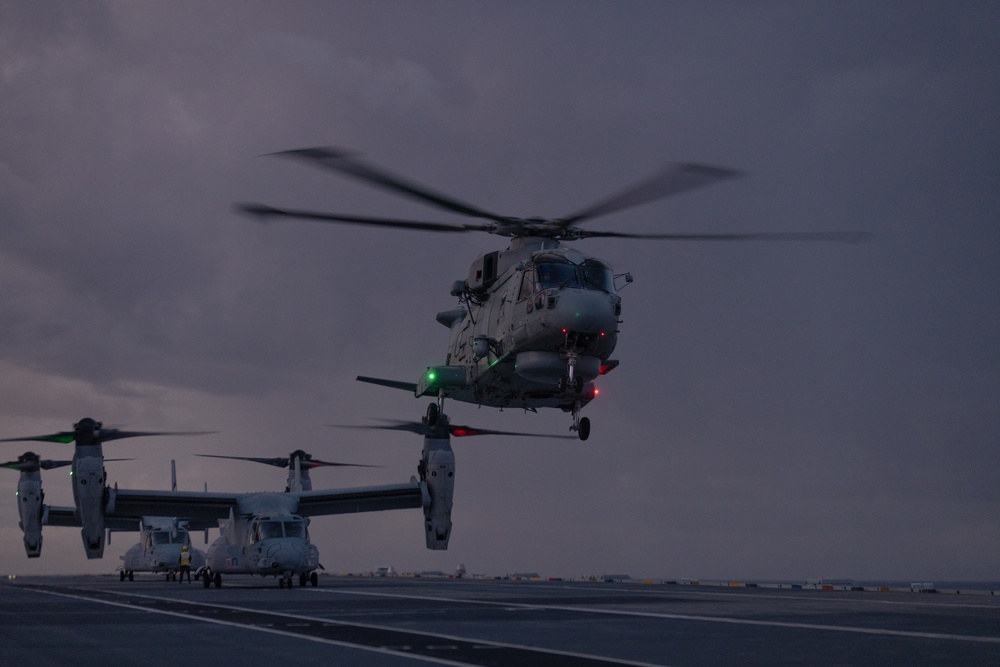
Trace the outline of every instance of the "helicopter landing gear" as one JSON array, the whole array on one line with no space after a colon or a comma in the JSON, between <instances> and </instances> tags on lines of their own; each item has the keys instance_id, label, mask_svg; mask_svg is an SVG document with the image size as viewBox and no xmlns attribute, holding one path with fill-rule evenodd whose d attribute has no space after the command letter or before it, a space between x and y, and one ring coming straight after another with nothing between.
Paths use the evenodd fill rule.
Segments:
<instances>
[{"instance_id":1,"label":"helicopter landing gear","mask_svg":"<svg viewBox=\"0 0 1000 667\"><path fill-rule=\"evenodd\" d=\"M572 409L574 422L570 427L570 431L576 431L580 440L585 441L589 438L591 426L590 421L588 417L583 417L581 418L579 414L582 407L581 403L577 401Z\"/></svg>"},{"instance_id":2,"label":"helicopter landing gear","mask_svg":"<svg viewBox=\"0 0 1000 667\"><path fill-rule=\"evenodd\" d=\"M429 404L427 410L424 420L424 423L431 428L437 425L439 415L441 415L443 411L443 406L445 395L444 388L439 389L439 390L436 402Z\"/></svg>"},{"instance_id":3,"label":"helicopter landing gear","mask_svg":"<svg viewBox=\"0 0 1000 667\"><path fill-rule=\"evenodd\" d=\"M438 403L429 403L424 420L427 425L432 427L436 425L440 410Z\"/></svg>"}]
</instances>

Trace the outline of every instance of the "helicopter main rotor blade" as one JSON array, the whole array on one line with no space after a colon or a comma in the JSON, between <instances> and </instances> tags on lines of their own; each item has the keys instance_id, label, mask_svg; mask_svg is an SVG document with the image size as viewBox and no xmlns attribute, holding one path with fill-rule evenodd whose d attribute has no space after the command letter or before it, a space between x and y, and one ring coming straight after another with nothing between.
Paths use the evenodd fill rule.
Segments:
<instances>
[{"instance_id":1,"label":"helicopter main rotor blade","mask_svg":"<svg viewBox=\"0 0 1000 667\"><path fill-rule=\"evenodd\" d=\"M555 222L561 226L568 227L582 221L640 205L647 202L671 196L742 175L742 172L718 167L689 163L682 163L671 165L652 177L569 216Z\"/></svg>"},{"instance_id":2,"label":"helicopter main rotor blade","mask_svg":"<svg viewBox=\"0 0 1000 667\"><path fill-rule=\"evenodd\" d=\"M273 153L272 155L292 157L348 175L379 188L419 200L441 209L467 216L492 220L501 223L509 222L507 218L465 203L446 195L435 192L423 186L404 179L380 168L373 167L351 157L344 151L327 147L319 147Z\"/></svg>"},{"instance_id":3,"label":"helicopter main rotor blade","mask_svg":"<svg viewBox=\"0 0 1000 667\"><path fill-rule=\"evenodd\" d=\"M871 235L867 232L853 231L771 233L703 234L638 234L579 230L578 235L581 239L593 237L647 239L690 241L809 241L857 243L862 243L870 239Z\"/></svg>"},{"instance_id":4,"label":"helicopter main rotor blade","mask_svg":"<svg viewBox=\"0 0 1000 667\"><path fill-rule=\"evenodd\" d=\"M389 227L415 230L445 232L462 232L479 231L491 233L496 229L496 225L471 225L440 223L365 216L332 214L328 213L293 209L280 209L266 205L245 203L236 205L237 211L261 219L282 217L315 221L370 226Z\"/></svg>"}]
</instances>

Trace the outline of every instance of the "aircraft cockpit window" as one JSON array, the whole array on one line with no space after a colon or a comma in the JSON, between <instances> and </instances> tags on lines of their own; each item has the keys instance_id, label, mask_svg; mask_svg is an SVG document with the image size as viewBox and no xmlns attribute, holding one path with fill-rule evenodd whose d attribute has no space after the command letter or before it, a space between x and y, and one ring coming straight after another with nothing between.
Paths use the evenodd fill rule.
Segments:
<instances>
[{"instance_id":1,"label":"aircraft cockpit window","mask_svg":"<svg viewBox=\"0 0 1000 667\"><path fill-rule=\"evenodd\" d=\"M264 539L279 538L283 537L282 528L282 522L278 521L261 521L259 525L259 531L260 539Z\"/></svg>"},{"instance_id":2,"label":"aircraft cockpit window","mask_svg":"<svg viewBox=\"0 0 1000 667\"><path fill-rule=\"evenodd\" d=\"M305 523L302 521L286 521L284 524L285 537L292 537L305 538Z\"/></svg>"},{"instance_id":3,"label":"aircraft cockpit window","mask_svg":"<svg viewBox=\"0 0 1000 667\"><path fill-rule=\"evenodd\" d=\"M163 531L155 531L152 533L153 543L155 545L162 545L170 543L170 536L169 532Z\"/></svg>"},{"instance_id":4,"label":"aircraft cockpit window","mask_svg":"<svg viewBox=\"0 0 1000 667\"><path fill-rule=\"evenodd\" d=\"M519 301L529 298L536 292L535 281L535 271L532 267L524 271L521 285L518 296Z\"/></svg>"},{"instance_id":5,"label":"aircraft cockpit window","mask_svg":"<svg viewBox=\"0 0 1000 667\"><path fill-rule=\"evenodd\" d=\"M551 288L561 288L580 287L579 280L576 267L569 263L541 263L536 266L537 272L537 279L542 289Z\"/></svg>"},{"instance_id":6,"label":"aircraft cockpit window","mask_svg":"<svg viewBox=\"0 0 1000 667\"><path fill-rule=\"evenodd\" d=\"M584 287L587 289L596 289L611 293L615 293L614 276L612 271L609 266L598 260L593 259L589 259L584 262L582 268Z\"/></svg>"}]
</instances>

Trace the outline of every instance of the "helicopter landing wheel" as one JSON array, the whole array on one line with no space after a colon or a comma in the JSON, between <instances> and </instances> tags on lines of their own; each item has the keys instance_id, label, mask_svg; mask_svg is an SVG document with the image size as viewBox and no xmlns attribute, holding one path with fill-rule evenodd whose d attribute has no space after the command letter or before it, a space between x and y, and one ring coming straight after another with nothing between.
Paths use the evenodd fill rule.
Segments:
<instances>
[{"instance_id":1,"label":"helicopter landing wheel","mask_svg":"<svg viewBox=\"0 0 1000 667\"><path fill-rule=\"evenodd\" d=\"M120 581L124 582L126 578L126 574L124 570L123 569L120 573Z\"/></svg>"},{"instance_id":2,"label":"helicopter landing wheel","mask_svg":"<svg viewBox=\"0 0 1000 667\"><path fill-rule=\"evenodd\" d=\"M582 405L581 401L576 401L572 409L574 423L570 427L570 431L576 431L580 440L584 441L589 438L591 426L589 418L586 417L580 418L580 412Z\"/></svg>"},{"instance_id":3,"label":"helicopter landing wheel","mask_svg":"<svg viewBox=\"0 0 1000 667\"><path fill-rule=\"evenodd\" d=\"M310 585L315 588L318 584L318 578L317 573L314 571L310 573L309 578Z\"/></svg>"},{"instance_id":4,"label":"helicopter landing wheel","mask_svg":"<svg viewBox=\"0 0 1000 667\"><path fill-rule=\"evenodd\" d=\"M430 403L428 406L425 419L427 425L432 427L436 425L440 410L437 403Z\"/></svg>"}]
</instances>

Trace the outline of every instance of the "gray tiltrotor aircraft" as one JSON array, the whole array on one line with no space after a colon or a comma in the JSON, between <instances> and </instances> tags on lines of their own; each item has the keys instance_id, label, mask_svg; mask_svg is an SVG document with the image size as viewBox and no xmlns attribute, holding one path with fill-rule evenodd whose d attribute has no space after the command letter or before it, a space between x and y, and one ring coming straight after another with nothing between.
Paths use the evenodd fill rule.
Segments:
<instances>
[{"instance_id":1,"label":"gray tiltrotor aircraft","mask_svg":"<svg viewBox=\"0 0 1000 667\"><path fill-rule=\"evenodd\" d=\"M18 470L20 474L16 494L18 503L19 525L22 531L26 553L29 558L36 558L41 555L42 543L42 525L48 521L48 506L44 506L44 496L40 471L69 465L73 462L68 460L61 461L43 460L35 453L29 451L20 456L17 460L1 463L0 467Z\"/></svg>"},{"instance_id":2,"label":"gray tiltrotor aircraft","mask_svg":"<svg viewBox=\"0 0 1000 667\"><path fill-rule=\"evenodd\" d=\"M173 517L143 517L138 523L140 538L138 543L132 546L121 556L122 564L119 574L122 581L132 581L136 572L163 573L167 581L175 580L180 569L180 559L182 548L187 546L190 554L190 571L195 572L205 566L205 552L192 547L189 530L191 522Z\"/></svg>"},{"instance_id":3,"label":"gray tiltrotor aircraft","mask_svg":"<svg viewBox=\"0 0 1000 667\"><path fill-rule=\"evenodd\" d=\"M243 459L290 468L285 492L234 493L177 491L175 474L170 491L133 490L107 486L101 440L166 433L126 432L102 429L100 423L88 418L77 423L75 432L9 440L77 441L77 454L72 462L42 461L30 452L4 465L21 471L19 509L29 558L40 554L42 525L82 526L87 557L94 558L97 543L103 554L104 531L140 530L143 539L123 557L122 580L142 570L166 572L170 578L173 555L154 548L158 534L171 536L163 545L175 548L190 543L187 532L221 525L221 536L209 547L202 570L204 585L221 586L222 574L250 574L279 577L280 586L290 586L297 575L300 585L317 584L318 550L309 540L307 527L312 516L412 508L423 508L428 549L446 550L450 541L455 464L449 436L490 435L538 436L534 434L491 430L451 425L446 415L435 413L433 420L425 418L422 424L395 422L382 428L420 433L426 438L417 473L408 483L343 489L313 490L309 471L318 466L353 465L321 461L298 449L286 458L217 457ZM39 470L69 463L77 470L91 471L82 486L87 493L74 494L75 508L44 506ZM99 537L89 540L92 530L100 531ZM87 449L81 456L81 440Z\"/></svg>"},{"instance_id":4,"label":"gray tiltrotor aircraft","mask_svg":"<svg viewBox=\"0 0 1000 667\"><path fill-rule=\"evenodd\" d=\"M580 222L731 178L739 172L697 164L674 164L647 180L564 218L523 218L498 215L431 190L356 159L344 151L328 148L313 148L279 153L362 180L366 183L458 215L479 219L478 223L445 223L283 209L257 204L240 204L238 210L262 218L288 217L317 221L452 233L483 232L511 238L509 248L483 254L472 263L467 280L456 281L450 293L459 299L460 307L437 314L437 321L450 329L450 340L444 365L429 367L416 383L360 376L358 380L413 392L418 397L436 397L426 416L433 422L447 398L492 407L557 408L573 414L571 429L584 441L590 434L590 420L579 413L598 394L594 381L619 365L612 357L623 312L616 281L632 282L631 274L615 274L607 263L560 244L591 237L671 240L782 241L816 240L858 242L868 235L856 232L733 234L637 234L583 229Z\"/></svg>"},{"instance_id":5,"label":"gray tiltrotor aircraft","mask_svg":"<svg viewBox=\"0 0 1000 667\"><path fill-rule=\"evenodd\" d=\"M155 432L123 431L116 429L104 429L102 423L90 418L83 418L75 424L73 431L65 431L47 435L0 439L0 442L16 442L29 441L50 442L66 444L75 442L74 455L70 463L75 510L76 524L61 524L81 526L81 533L87 557L93 559L102 557L105 543L105 517L108 498L102 443L123 438L164 435L195 435L209 432ZM28 540L28 528L23 528ZM40 524L38 530L40 548ZM41 491L39 475L39 496ZM22 471L22 484L25 478ZM41 506L40 498L36 503Z\"/></svg>"}]
</instances>

